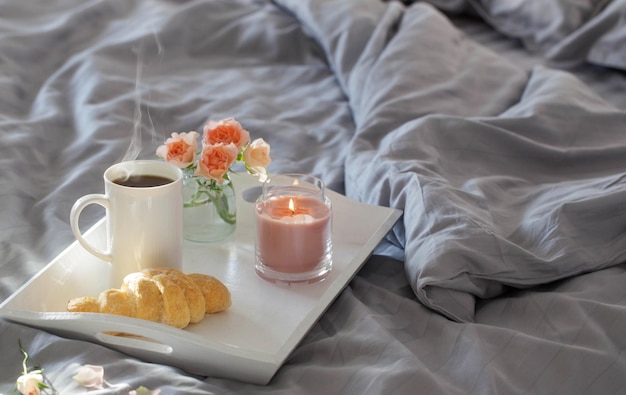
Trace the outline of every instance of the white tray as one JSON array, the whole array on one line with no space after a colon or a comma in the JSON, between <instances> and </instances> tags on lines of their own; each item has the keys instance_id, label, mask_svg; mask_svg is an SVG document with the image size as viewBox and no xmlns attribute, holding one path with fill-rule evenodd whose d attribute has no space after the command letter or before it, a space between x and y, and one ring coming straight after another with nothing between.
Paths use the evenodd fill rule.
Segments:
<instances>
[{"instance_id":1,"label":"white tray","mask_svg":"<svg viewBox=\"0 0 626 395\"><path fill-rule=\"evenodd\" d=\"M237 231L225 241L212 244L185 243L183 269L186 273L197 272L213 275L225 283L232 293L232 307L224 312L206 316L204 320L182 330L157 323L125 317L102 314L66 312L66 303L71 298L81 296L95 296L102 290L120 286L102 283L101 279L107 278L109 265L88 253L76 241L29 281L0 305L0 316L12 321L40 328L62 336L95 342L147 361L171 365L193 374L234 379L259 384L266 384L313 325L358 270L401 215L399 210L359 203L332 191L328 193L333 205L333 270L325 280L316 284L289 286L272 284L257 277L254 268L254 204L241 197L258 195L258 180L248 175L237 175L233 179L238 195L237 203L238 217ZM102 219L85 233L88 240L97 245L105 246L105 225ZM114 336L106 332L123 332L131 336Z\"/></svg>"}]
</instances>

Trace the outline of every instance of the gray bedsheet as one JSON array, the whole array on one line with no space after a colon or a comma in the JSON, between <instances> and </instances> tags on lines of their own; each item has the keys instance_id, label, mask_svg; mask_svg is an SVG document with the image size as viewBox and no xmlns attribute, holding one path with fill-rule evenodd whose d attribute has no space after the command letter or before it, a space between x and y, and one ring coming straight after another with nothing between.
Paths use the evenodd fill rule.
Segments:
<instances>
[{"instance_id":1,"label":"gray bedsheet","mask_svg":"<svg viewBox=\"0 0 626 395\"><path fill-rule=\"evenodd\" d=\"M404 209L404 216L266 387L212 377L197 377L165 365L150 364L100 346L61 337L0 320L0 393L10 393L21 368L20 339L60 393L83 393L72 379L79 364L103 364L110 387L93 393L122 394L141 385L167 393L243 393L606 394L626 392L626 180L626 100L619 88L626 86L626 1L530 1L516 10L506 0L407 2L368 0L213 0L170 1L61 0L28 2L0 1L0 300L4 300L73 241L68 222L69 208L78 197L102 189L102 170L123 159L152 157L156 147L172 131L196 130L209 118L235 117L256 136L265 138L272 146L272 172L304 172L321 176L331 188L359 201ZM104 213L86 210L81 227L95 223ZM489 26L505 36L480 35Z\"/></svg>"}]
</instances>

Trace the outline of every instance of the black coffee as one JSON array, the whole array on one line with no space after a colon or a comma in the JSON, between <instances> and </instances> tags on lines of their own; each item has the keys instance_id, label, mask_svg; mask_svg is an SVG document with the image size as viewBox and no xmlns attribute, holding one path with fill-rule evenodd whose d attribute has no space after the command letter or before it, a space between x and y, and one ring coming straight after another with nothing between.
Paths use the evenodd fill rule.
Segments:
<instances>
[{"instance_id":1,"label":"black coffee","mask_svg":"<svg viewBox=\"0 0 626 395\"><path fill-rule=\"evenodd\" d=\"M113 181L116 184L129 187L136 187L140 188L161 186L173 182L173 180L169 178L161 176L155 175L131 175L131 176L120 178Z\"/></svg>"}]
</instances>

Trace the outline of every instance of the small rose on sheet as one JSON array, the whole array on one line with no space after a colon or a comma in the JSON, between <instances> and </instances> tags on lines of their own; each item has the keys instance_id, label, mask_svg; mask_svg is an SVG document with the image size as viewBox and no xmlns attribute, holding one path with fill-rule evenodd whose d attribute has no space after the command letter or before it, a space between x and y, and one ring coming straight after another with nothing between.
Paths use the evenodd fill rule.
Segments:
<instances>
[{"instance_id":1,"label":"small rose on sheet","mask_svg":"<svg viewBox=\"0 0 626 395\"><path fill-rule=\"evenodd\" d=\"M18 377L16 384L17 389L21 394L26 395L37 395L41 394L40 389L44 379L41 370L36 370L26 373Z\"/></svg>"},{"instance_id":2,"label":"small rose on sheet","mask_svg":"<svg viewBox=\"0 0 626 395\"><path fill-rule=\"evenodd\" d=\"M42 393L48 394L50 389L55 394L57 393L52 386L52 384L48 385L46 383L47 379L44 375L42 368L32 369L34 368L29 367L29 363L30 355L24 348L22 345L21 340L18 339L18 344L20 351L24 357L22 364L22 374L16 379L16 388L18 392L24 395L39 395Z\"/></svg>"}]
</instances>

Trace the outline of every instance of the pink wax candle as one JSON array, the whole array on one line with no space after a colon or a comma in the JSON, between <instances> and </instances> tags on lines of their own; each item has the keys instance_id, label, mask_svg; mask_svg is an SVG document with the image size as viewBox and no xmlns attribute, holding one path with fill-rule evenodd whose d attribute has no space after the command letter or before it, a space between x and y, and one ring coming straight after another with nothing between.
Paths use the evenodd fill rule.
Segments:
<instances>
[{"instance_id":1,"label":"pink wax candle","mask_svg":"<svg viewBox=\"0 0 626 395\"><path fill-rule=\"evenodd\" d=\"M331 221L332 213L330 202L325 195L323 182L319 179L311 176L293 175L275 176L264 184L263 194L256 202L256 271L263 278L270 281L287 283L314 282L321 280L330 272L332 265Z\"/></svg>"},{"instance_id":2,"label":"pink wax candle","mask_svg":"<svg viewBox=\"0 0 626 395\"><path fill-rule=\"evenodd\" d=\"M331 215L329 207L319 200L314 198L299 196L280 196L271 198L264 202L257 205L256 223L258 239L258 254L266 266L277 271L287 273L299 273L314 270L324 258L328 252L327 247L330 236L330 221Z\"/></svg>"}]
</instances>

